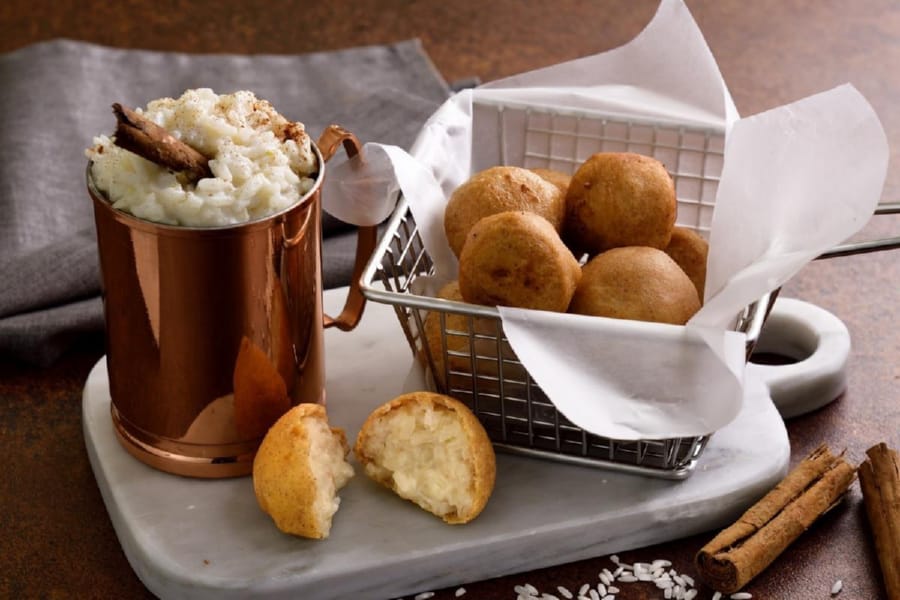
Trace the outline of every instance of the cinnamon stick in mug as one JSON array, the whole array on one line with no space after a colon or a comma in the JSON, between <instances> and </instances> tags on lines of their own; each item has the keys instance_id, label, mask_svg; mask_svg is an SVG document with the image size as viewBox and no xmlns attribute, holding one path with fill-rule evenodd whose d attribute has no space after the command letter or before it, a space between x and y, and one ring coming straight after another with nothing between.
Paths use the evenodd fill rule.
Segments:
<instances>
[{"instance_id":1,"label":"cinnamon stick in mug","mask_svg":"<svg viewBox=\"0 0 900 600\"><path fill-rule=\"evenodd\" d=\"M900 462L897 451L890 448L883 442L867 450L867 459L859 466L859 477L868 519L872 530L878 557L887 594L890 600L900 600Z\"/></svg>"},{"instance_id":2,"label":"cinnamon stick in mug","mask_svg":"<svg viewBox=\"0 0 900 600\"><path fill-rule=\"evenodd\" d=\"M855 468L844 459L843 453L835 457L824 443L802 461L772 490L748 510L733 524L721 532L700 550L695 561L700 575L709 586L723 593L733 593L740 589L769 565L802 533L841 498L855 478Z\"/></svg>"},{"instance_id":3,"label":"cinnamon stick in mug","mask_svg":"<svg viewBox=\"0 0 900 600\"><path fill-rule=\"evenodd\" d=\"M168 169L185 173L192 181L211 176L208 158L189 145L176 138L163 128L140 114L116 102L112 107L117 120L114 140L116 145Z\"/></svg>"}]
</instances>

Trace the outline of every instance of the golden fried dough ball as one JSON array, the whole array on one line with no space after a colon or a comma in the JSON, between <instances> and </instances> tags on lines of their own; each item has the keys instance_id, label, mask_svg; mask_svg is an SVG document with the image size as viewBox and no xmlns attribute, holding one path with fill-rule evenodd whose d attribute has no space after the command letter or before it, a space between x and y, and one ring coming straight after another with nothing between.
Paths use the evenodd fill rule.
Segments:
<instances>
[{"instance_id":1,"label":"golden fried dough ball","mask_svg":"<svg viewBox=\"0 0 900 600\"><path fill-rule=\"evenodd\" d=\"M534 168L530 170L557 187L565 197L571 180L571 175L558 170L543 168Z\"/></svg>"},{"instance_id":2,"label":"golden fried dough ball","mask_svg":"<svg viewBox=\"0 0 900 600\"><path fill-rule=\"evenodd\" d=\"M362 426L354 448L355 455L369 477L450 524L461 524L469 522L481 513L491 496L495 484L496 464L494 450L482 425L466 406L453 398L432 392L421 391L401 395L373 411Z\"/></svg>"},{"instance_id":3,"label":"golden fried dough ball","mask_svg":"<svg viewBox=\"0 0 900 600\"><path fill-rule=\"evenodd\" d=\"M596 256L583 267L583 275L570 304L569 312L588 315L676 324L685 324L700 307L700 302L694 285L677 264L663 251L648 247L622 247L609 250Z\"/></svg>"},{"instance_id":4,"label":"golden fried dough ball","mask_svg":"<svg viewBox=\"0 0 900 600\"><path fill-rule=\"evenodd\" d=\"M269 429L254 459L253 468L253 486L258 503L262 510L272 518L278 529L286 533L309 538L322 539L329 536L333 517L341 501L336 492L345 485L353 475L353 468L344 458L349 450L344 431L329 427L324 407L316 404L300 404L289 410Z\"/></svg>"},{"instance_id":5,"label":"golden fried dough ball","mask_svg":"<svg viewBox=\"0 0 900 600\"><path fill-rule=\"evenodd\" d=\"M477 375L493 377L499 373L497 339L499 323L491 319L474 317L452 312L443 312L443 329L446 333L446 343L441 340L442 329L441 312L432 311L427 314L424 324L424 340L433 363L428 365L428 356L424 350L419 353L424 365L432 367L432 373L439 384L446 385L445 375L448 370L466 376ZM512 353L503 345L500 352L501 359L505 361L503 366L505 377L524 378L524 372ZM438 298L461 302L465 302L460 290L458 281L452 281L441 288L437 294ZM489 386L489 381L483 381L480 386ZM458 381L456 385L466 385Z\"/></svg>"},{"instance_id":6,"label":"golden fried dough ball","mask_svg":"<svg viewBox=\"0 0 900 600\"><path fill-rule=\"evenodd\" d=\"M703 302L707 265L707 261L709 246L707 241L694 231L685 227L675 226L669 245L665 248L665 252L678 264L691 280L697 291L701 303Z\"/></svg>"},{"instance_id":7,"label":"golden fried dough ball","mask_svg":"<svg viewBox=\"0 0 900 600\"><path fill-rule=\"evenodd\" d=\"M565 312L581 275L578 262L561 240L553 226L545 219L535 214L519 211L510 211L492 215L481 220L471 229L459 260L459 284L461 293L467 302L489 305L499 305Z\"/></svg>"},{"instance_id":8,"label":"golden fried dough ball","mask_svg":"<svg viewBox=\"0 0 900 600\"><path fill-rule=\"evenodd\" d=\"M544 216L559 232L565 216L565 196L555 186L536 174L524 168L509 166L499 166L487 169L476 174L456 189L451 196L445 208L444 227L448 242L455 255L459 258L467 235L472 226L484 217L501 212L517 210L531 212Z\"/></svg>"},{"instance_id":9,"label":"golden fried dough ball","mask_svg":"<svg viewBox=\"0 0 900 600\"><path fill-rule=\"evenodd\" d=\"M668 245L675 220L677 207L673 181L662 164L656 159L639 154L603 152L593 155L584 162L573 175L566 199L567 213L563 233L564 240L578 253L586 252L592 256L602 251L621 246L647 246L662 249Z\"/></svg>"},{"instance_id":10,"label":"golden fried dough ball","mask_svg":"<svg viewBox=\"0 0 900 600\"><path fill-rule=\"evenodd\" d=\"M493 323L485 319L473 319L470 325L468 316L450 312L444 312L443 329L441 325L441 312L431 311L425 318L424 330L426 343L433 362L433 374L439 382L444 383L446 368L471 372L471 362L472 337L464 334L474 328L473 334L482 333L489 336L496 336L497 330ZM436 297L459 302L464 302L458 281L452 281L439 290ZM494 347L497 345L486 339L481 340L473 336L476 354L486 351L495 355ZM441 340L442 329L448 331L445 342ZM423 351L422 357L427 363L427 356ZM446 342L446 354L443 348Z\"/></svg>"}]
</instances>

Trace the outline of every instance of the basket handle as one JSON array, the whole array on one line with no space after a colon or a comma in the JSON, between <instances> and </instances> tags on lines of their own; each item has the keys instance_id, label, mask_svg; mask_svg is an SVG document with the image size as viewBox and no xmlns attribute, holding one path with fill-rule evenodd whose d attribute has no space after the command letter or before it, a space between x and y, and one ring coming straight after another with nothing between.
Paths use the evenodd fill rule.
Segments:
<instances>
[{"instance_id":1,"label":"basket handle","mask_svg":"<svg viewBox=\"0 0 900 600\"><path fill-rule=\"evenodd\" d=\"M357 235L356 250L353 274L345 304L340 314L336 317L332 317L327 314L323 315L323 323L325 328L334 326L343 331L349 331L356 327L362 317L366 300L361 291L361 278L363 270L377 243L377 226L359 226ZM354 134L338 125L332 124L326 128L318 139L317 144L326 162L333 157L342 144L349 158L361 155L361 144Z\"/></svg>"},{"instance_id":2,"label":"basket handle","mask_svg":"<svg viewBox=\"0 0 900 600\"><path fill-rule=\"evenodd\" d=\"M900 248L900 236L863 241L838 245L816 257L816 260L855 255ZM877 215L900 214L900 202L879 204L873 215Z\"/></svg>"}]
</instances>

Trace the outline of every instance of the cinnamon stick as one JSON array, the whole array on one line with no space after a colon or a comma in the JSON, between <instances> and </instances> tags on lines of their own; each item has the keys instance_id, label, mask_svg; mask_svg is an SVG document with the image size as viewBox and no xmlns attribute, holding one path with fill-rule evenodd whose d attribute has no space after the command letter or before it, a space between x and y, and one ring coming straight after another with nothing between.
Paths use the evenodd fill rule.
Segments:
<instances>
[{"instance_id":1,"label":"cinnamon stick","mask_svg":"<svg viewBox=\"0 0 900 600\"><path fill-rule=\"evenodd\" d=\"M897 451L890 448L883 442L867 450L867 459L859 466L859 477L868 519L871 527L888 598L892 600L900 600L900 469Z\"/></svg>"},{"instance_id":2,"label":"cinnamon stick","mask_svg":"<svg viewBox=\"0 0 900 600\"><path fill-rule=\"evenodd\" d=\"M802 533L820 516L837 503L855 478L855 468L843 458L843 453L835 457L824 443L811 453L772 490L747 511L733 524L721 532L698 552L695 562L700 575L709 586L723 593L735 593L767 567Z\"/></svg>"},{"instance_id":3,"label":"cinnamon stick","mask_svg":"<svg viewBox=\"0 0 900 600\"><path fill-rule=\"evenodd\" d=\"M189 145L177 139L164 129L142 115L116 102L112 107L117 120L114 143L119 146L163 167L184 173L192 182L211 175L207 157Z\"/></svg>"}]
</instances>

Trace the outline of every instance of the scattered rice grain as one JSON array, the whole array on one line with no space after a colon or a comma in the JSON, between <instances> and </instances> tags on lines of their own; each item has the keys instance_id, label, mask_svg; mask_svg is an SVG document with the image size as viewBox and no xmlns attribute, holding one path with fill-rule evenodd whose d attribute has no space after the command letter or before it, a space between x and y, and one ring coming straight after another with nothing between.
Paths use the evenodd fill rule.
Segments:
<instances>
[{"instance_id":1,"label":"scattered rice grain","mask_svg":"<svg viewBox=\"0 0 900 600\"><path fill-rule=\"evenodd\" d=\"M624 574L618 577L618 581L629 583L632 582L637 582L638 578L632 575L628 574Z\"/></svg>"},{"instance_id":2,"label":"scattered rice grain","mask_svg":"<svg viewBox=\"0 0 900 600\"><path fill-rule=\"evenodd\" d=\"M624 567L620 566L613 572L613 578L615 578L622 574L624 570Z\"/></svg>"},{"instance_id":3,"label":"scattered rice grain","mask_svg":"<svg viewBox=\"0 0 900 600\"><path fill-rule=\"evenodd\" d=\"M467 590L463 587L459 587L455 592L455 597L457 598L461 597L466 594Z\"/></svg>"},{"instance_id":4,"label":"scattered rice grain","mask_svg":"<svg viewBox=\"0 0 900 600\"><path fill-rule=\"evenodd\" d=\"M722 596L722 593L717 591L713 594L712 600L721 600Z\"/></svg>"},{"instance_id":5,"label":"scattered rice grain","mask_svg":"<svg viewBox=\"0 0 900 600\"><path fill-rule=\"evenodd\" d=\"M831 595L834 596L840 593L843 587L842 580L838 579L840 580L835 581L831 589Z\"/></svg>"},{"instance_id":6,"label":"scattered rice grain","mask_svg":"<svg viewBox=\"0 0 900 600\"><path fill-rule=\"evenodd\" d=\"M738 592L730 595L729 598L732 600L748 600L752 599L752 594L747 592Z\"/></svg>"},{"instance_id":7,"label":"scattered rice grain","mask_svg":"<svg viewBox=\"0 0 900 600\"><path fill-rule=\"evenodd\" d=\"M578 595L581 596L585 596L590 588L590 585L586 583L582 585L579 589Z\"/></svg>"},{"instance_id":8,"label":"scattered rice grain","mask_svg":"<svg viewBox=\"0 0 900 600\"><path fill-rule=\"evenodd\" d=\"M597 590L593 589L589 589L589 597L593 600L600 600L600 596L597 591Z\"/></svg>"},{"instance_id":9,"label":"scattered rice grain","mask_svg":"<svg viewBox=\"0 0 900 600\"><path fill-rule=\"evenodd\" d=\"M671 561L661 559L657 559L652 562L653 568L666 568L671 567L672 564Z\"/></svg>"},{"instance_id":10,"label":"scattered rice grain","mask_svg":"<svg viewBox=\"0 0 900 600\"><path fill-rule=\"evenodd\" d=\"M693 589L687 591L684 595L684 600L693 600L697 595L699 590Z\"/></svg>"},{"instance_id":11,"label":"scattered rice grain","mask_svg":"<svg viewBox=\"0 0 900 600\"><path fill-rule=\"evenodd\" d=\"M612 579L611 575L612 574L608 575L604 572L600 572L599 577L599 578L604 585L608 585L611 583Z\"/></svg>"},{"instance_id":12,"label":"scattered rice grain","mask_svg":"<svg viewBox=\"0 0 900 600\"><path fill-rule=\"evenodd\" d=\"M609 586L606 591L610 594L615 594L619 593L620 589L617 587L613 586Z\"/></svg>"},{"instance_id":13,"label":"scattered rice grain","mask_svg":"<svg viewBox=\"0 0 900 600\"><path fill-rule=\"evenodd\" d=\"M559 594L568 600L571 600L574 596L571 591L570 591L566 588L563 586L557 586L557 591L558 589Z\"/></svg>"},{"instance_id":14,"label":"scattered rice grain","mask_svg":"<svg viewBox=\"0 0 900 600\"><path fill-rule=\"evenodd\" d=\"M528 597L529 596L533 597L537 596L538 592L536 588L529 584L523 585L517 585L513 588L517 595L522 596Z\"/></svg>"},{"instance_id":15,"label":"scattered rice grain","mask_svg":"<svg viewBox=\"0 0 900 600\"><path fill-rule=\"evenodd\" d=\"M556 596L552 594L544 592L541 596L540 595L541 600L558 600L560 599Z\"/></svg>"},{"instance_id":16,"label":"scattered rice grain","mask_svg":"<svg viewBox=\"0 0 900 600\"><path fill-rule=\"evenodd\" d=\"M606 595L607 594L606 590L606 586L602 583L598 584L597 589L598 594L602 597Z\"/></svg>"},{"instance_id":17,"label":"scattered rice grain","mask_svg":"<svg viewBox=\"0 0 900 600\"><path fill-rule=\"evenodd\" d=\"M429 599L434 597L434 592L423 592L414 596L414 600L429 600Z\"/></svg>"},{"instance_id":18,"label":"scattered rice grain","mask_svg":"<svg viewBox=\"0 0 900 600\"><path fill-rule=\"evenodd\" d=\"M618 556L614 554L610 556L610 560L617 565L620 564L620 560Z\"/></svg>"},{"instance_id":19,"label":"scattered rice grain","mask_svg":"<svg viewBox=\"0 0 900 600\"><path fill-rule=\"evenodd\" d=\"M672 598L672 588L666 588L664 591L664 598L667 600Z\"/></svg>"},{"instance_id":20,"label":"scattered rice grain","mask_svg":"<svg viewBox=\"0 0 900 600\"><path fill-rule=\"evenodd\" d=\"M615 600L615 597L612 595L607 595L600 599L603 600Z\"/></svg>"}]
</instances>

